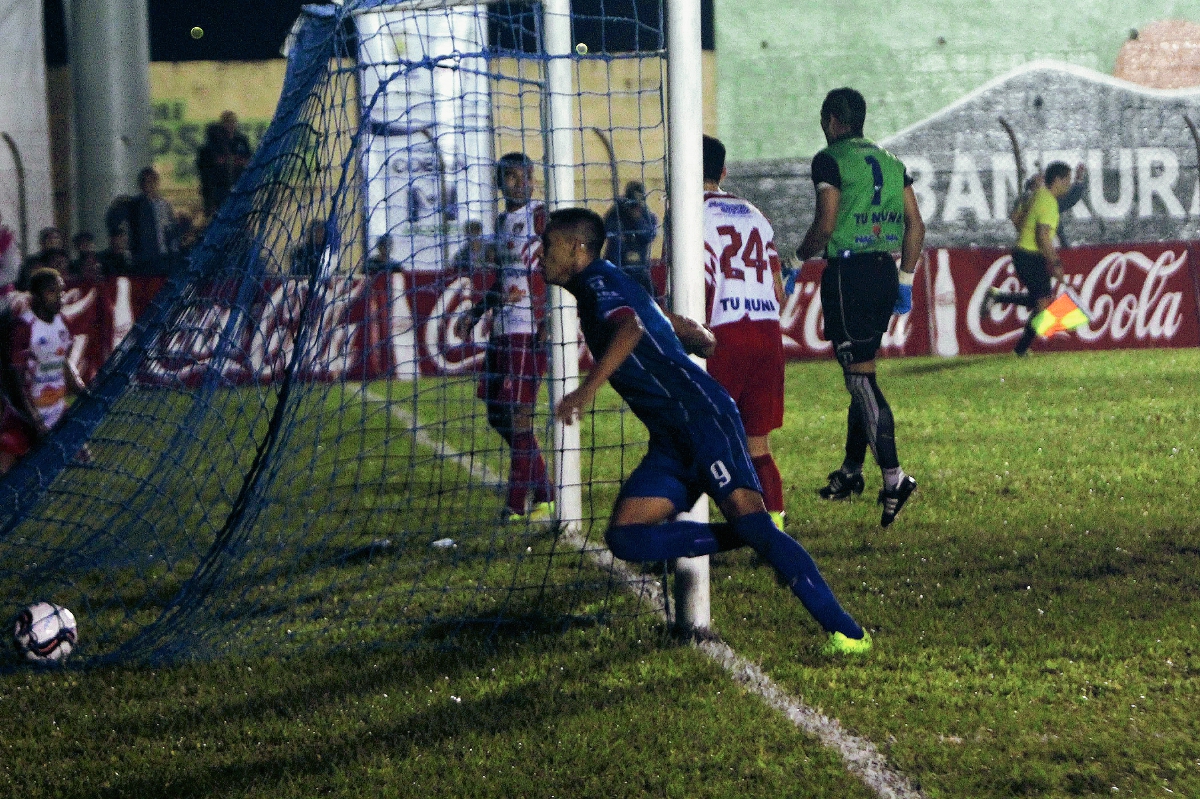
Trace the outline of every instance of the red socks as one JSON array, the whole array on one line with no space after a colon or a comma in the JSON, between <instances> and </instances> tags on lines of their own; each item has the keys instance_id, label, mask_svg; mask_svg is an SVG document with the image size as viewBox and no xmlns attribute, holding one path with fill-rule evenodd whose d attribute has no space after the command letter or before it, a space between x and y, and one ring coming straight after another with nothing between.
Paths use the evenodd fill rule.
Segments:
<instances>
[{"instance_id":1,"label":"red socks","mask_svg":"<svg viewBox=\"0 0 1200 799\"><path fill-rule=\"evenodd\" d=\"M784 510L782 481L780 473L772 455L768 454L752 458L752 462L763 489L764 502L769 512L779 512Z\"/></svg>"},{"instance_id":2,"label":"red socks","mask_svg":"<svg viewBox=\"0 0 1200 799\"><path fill-rule=\"evenodd\" d=\"M527 494L532 488L534 504L549 501L552 495L550 490L545 462L535 436L530 432L520 431L513 434L511 453L511 464L507 503L510 510L516 513L524 514Z\"/></svg>"}]
</instances>

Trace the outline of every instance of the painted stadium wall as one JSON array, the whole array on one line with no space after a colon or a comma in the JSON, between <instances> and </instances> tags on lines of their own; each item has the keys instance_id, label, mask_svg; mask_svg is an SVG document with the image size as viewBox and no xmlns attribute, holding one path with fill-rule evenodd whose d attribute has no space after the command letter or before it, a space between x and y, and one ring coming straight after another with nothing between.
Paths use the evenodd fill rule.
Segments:
<instances>
[{"instance_id":1,"label":"painted stadium wall","mask_svg":"<svg viewBox=\"0 0 1200 799\"><path fill-rule=\"evenodd\" d=\"M773 219L784 250L800 242L814 207L808 160L824 143L818 124L820 103L826 91L845 84L860 88L868 101L867 134L895 151L911 167L929 232L926 243L934 247L1009 246L1013 235L1006 215L1016 190L1017 156L999 119L1003 116L1015 132L1025 174L1054 160L1087 164L1092 175L1083 201L1066 215L1066 229L1073 244L1182 240L1196 236L1200 214L1196 142L1185 119L1200 125L1200 88L1200 57L1200 5L1194 2L1053 4L957 4L902 1L888 5L887 19L874 24L877 6L859 2L797 7L761 0L735 4L718 0L716 11L720 132L731 150L730 188L751 198Z\"/></svg>"},{"instance_id":2,"label":"painted stadium wall","mask_svg":"<svg viewBox=\"0 0 1200 799\"><path fill-rule=\"evenodd\" d=\"M1119 52L1132 33L1155 21L1178 18L1200 23L1200 2L1180 0L1090 0L1084 3L1051 3L1028 0L965 3L948 0L894 0L885 4L863 0L843 0L833 3L795 3L784 0L714 0L720 132L738 161L809 158L825 144L817 123L821 101L826 91L846 84L861 89L868 99L868 135L881 138L914 124L998 76L1033 59L1050 58L1112 75Z\"/></svg>"},{"instance_id":3,"label":"painted stadium wall","mask_svg":"<svg viewBox=\"0 0 1200 799\"><path fill-rule=\"evenodd\" d=\"M283 80L284 59L247 62L154 62L150 66L152 112L151 145L155 166L162 175L162 192L176 209L200 218L201 206L194 163L196 150L203 142L205 126L217 120L224 110L234 110L252 146L256 144L273 116ZM599 60L582 61L579 77L580 118L583 126L597 125L613 131L620 182L641 178L647 185L651 207L661 217L666 194L662 171L642 173L639 166L643 160L664 158L663 128L637 134L636 126L652 126L662 76L643 62L617 59L609 65ZM70 155L71 86L69 66L49 69L48 80L55 208L55 217L65 229L72 218L69 163ZM609 203L610 185L608 158L599 139L586 130L578 141L584 166L579 177L578 197L595 198L596 210L603 212ZM712 51L703 52L705 92L705 132L717 131L716 57ZM500 67L505 74L516 74L517 68L512 64ZM500 147L517 146L510 136L500 142ZM501 127L516 125L512 120L502 120Z\"/></svg>"}]
</instances>

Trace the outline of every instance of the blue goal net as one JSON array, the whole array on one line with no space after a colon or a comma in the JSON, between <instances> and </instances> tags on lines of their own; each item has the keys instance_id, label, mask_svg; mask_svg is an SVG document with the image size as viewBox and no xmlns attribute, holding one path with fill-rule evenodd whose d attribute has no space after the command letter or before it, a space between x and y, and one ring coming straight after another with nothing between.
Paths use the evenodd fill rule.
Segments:
<instances>
[{"instance_id":1,"label":"blue goal net","mask_svg":"<svg viewBox=\"0 0 1200 799\"><path fill-rule=\"evenodd\" d=\"M607 216L610 254L664 292L660 221L666 208L665 31L659 2L575 2L570 47L547 46L547 11L535 3L390 3L348 2L306 7L288 41L286 75L276 113L248 167L181 269L163 282L108 278L110 286L72 288L67 302L93 288L135 298L128 328L59 426L0 480L0 608L12 615L39 599L70 607L80 623L75 663L148 662L300 652L306 648L439 646L500 630L600 623L621 615L657 619L663 603L657 572L615 565L604 549L603 532L620 480L641 458L646 432L611 392L602 394L580 428L579 473L571 474L549 411L554 370L541 333L551 303L536 276L537 225L555 199L551 140L565 135L571 143L575 202ZM587 349L573 343L566 358L587 369ZM574 493L579 507L564 513L564 500Z\"/></svg>"}]
</instances>

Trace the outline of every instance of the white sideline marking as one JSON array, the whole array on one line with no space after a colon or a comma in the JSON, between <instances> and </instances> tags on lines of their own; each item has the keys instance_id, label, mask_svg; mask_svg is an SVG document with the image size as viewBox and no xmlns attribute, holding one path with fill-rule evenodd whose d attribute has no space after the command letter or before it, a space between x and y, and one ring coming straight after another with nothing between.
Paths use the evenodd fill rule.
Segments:
<instances>
[{"instance_id":1,"label":"white sideline marking","mask_svg":"<svg viewBox=\"0 0 1200 799\"><path fill-rule=\"evenodd\" d=\"M484 464L477 463L474 455L460 452L446 443L435 439L418 426L415 416L390 402L387 398L360 384L357 388L358 393L370 401L387 404L392 415L408 426L416 443L433 451L437 456L457 464L482 483L486 488L504 489L507 481Z\"/></svg>"},{"instance_id":2,"label":"white sideline marking","mask_svg":"<svg viewBox=\"0 0 1200 799\"><path fill-rule=\"evenodd\" d=\"M923 794L912 786L905 776L889 767L885 758L868 739L849 733L838 721L808 706L782 689L758 666L741 657L724 642L703 641L695 644L696 648L729 673L734 681L762 699L768 706L780 712L798 728L839 753L847 769L882 799L924 799ZM614 558L608 549L592 547L589 551L587 541L577 532L565 531L558 537L580 551L585 551L597 565L614 573L657 609L660 617L666 620L664 599L661 586L656 579L634 572ZM503 478L488 467L445 443L436 441L416 425L416 420L408 411L391 404L390 413L410 427L417 443L432 449L440 456L459 464L478 480L490 484L503 484ZM386 402L385 398L368 389L359 387L363 396L373 401Z\"/></svg>"}]
</instances>

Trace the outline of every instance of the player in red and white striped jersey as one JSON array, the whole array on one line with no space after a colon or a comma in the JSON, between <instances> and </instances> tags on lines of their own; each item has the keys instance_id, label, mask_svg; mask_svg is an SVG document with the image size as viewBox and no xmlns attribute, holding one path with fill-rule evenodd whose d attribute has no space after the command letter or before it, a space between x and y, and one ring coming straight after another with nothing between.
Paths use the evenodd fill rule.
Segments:
<instances>
[{"instance_id":1,"label":"player in red and white striped jersey","mask_svg":"<svg viewBox=\"0 0 1200 799\"><path fill-rule=\"evenodd\" d=\"M550 521L554 518L553 494L544 460L534 430L534 410L540 378L546 371L547 360L542 331L545 302L545 285L540 271L541 239L547 213L543 202L533 199L533 163L524 153L507 153L497 162L497 180L505 201L505 210L497 220L496 240L499 274L483 301L456 322L456 333L463 338L489 309L494 313L484 367L477 393L486 403L489 422L512 448L506 514L511 520Z\"/></svg>"},{"instance_id":2,"label":"player in red and white striped jersey","mask_svg":"<svg viewBox=\"0 0 1200 799\"><path fill-rule=\"evenodd\" d=\"M62 277L53 269L39 267L30 276L30 307L14 318L7 337L9 350L3 359L3 396L0 400L0 474L4 473L57 425L65 412L68 388L78 393L84 392L83 383L69 359L71 337L61 313L64 284Z\"/></svg>"},{"instance_id":3,"label":"player in red and white striped jersey","mask_svg":"<svg viewBox=\"0 0 1200 799\"><path fill-rule=\"evenodd\" d=\"M769 447L769 433L783 425L784 363L780 317L783 292L781 265L774 241L773 226L751 202L723 191L719 185L726 175L724 145L714 137L703 136L706 301L708 323L717 338L716 352L707 360L707 369L732 396L742 417L752 461L762 486L765 504L782 530L784 509L781 477Z\"/></svg>"}]
</instances>

